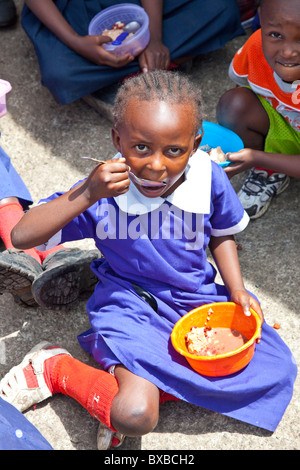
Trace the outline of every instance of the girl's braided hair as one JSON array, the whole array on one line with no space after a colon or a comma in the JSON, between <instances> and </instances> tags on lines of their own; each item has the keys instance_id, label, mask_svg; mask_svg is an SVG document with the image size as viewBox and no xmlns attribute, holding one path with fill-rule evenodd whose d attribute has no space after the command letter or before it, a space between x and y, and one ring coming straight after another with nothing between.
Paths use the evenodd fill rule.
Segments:
<instances>
[{"instance_id":1,"label":"girl's braided hair","mask_svg":"<svg viewBox=\"0 0 300 470\"><path fill-rule=\"evenodd\" d=\"M113 110L114 124L116 128L123 122L125 113L128 103L133 97L141 101L152 101L156 100L166 102L172 104L192 104L195 111L191 117L195 122L195 133L200 127L202 130L202 123L203 117L201 92L198 86L191 81L182 73L170 71L155 70L151 72L139 74L126 80L119 89L115 99Z\"/></svg>"}]
</instances>

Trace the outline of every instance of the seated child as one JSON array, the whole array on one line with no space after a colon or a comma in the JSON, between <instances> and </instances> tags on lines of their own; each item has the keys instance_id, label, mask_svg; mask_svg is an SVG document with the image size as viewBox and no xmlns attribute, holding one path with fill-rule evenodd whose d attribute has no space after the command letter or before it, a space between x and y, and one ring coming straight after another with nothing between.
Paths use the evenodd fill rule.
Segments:
<instances>
[{"instance_id":1,"label":"seated child","mask_svg":"<svg viewBox=\"0 0 300 470\"><path fill-rule=\"evenodd\" d=\"M289 183L289 176L300 178L300 12L300 4L298 0L262 0L259 7L260 29L254 33L236 54L230 66L229 72L230 78L240 86L230 90L221 97L217 109L217 119L220 124L233 130L241 137L246 148L238 153L229 155L229 159L234 163L225 170L229 177L246 170L252 168L238 195L251 220L260 217L267 211L273 197L286 189Z\"/></svg>"},{"instance_id":2,"label":"seated child","mask_svg":"<svg viewBox=\"0 0 300 470\"><path fill-rule=\"evenodd\" d=\"M234 37L245 33L240 23L240 13L236 0L210 0L209 4L200 0L131 0L127 2L144 7L149 17L150 40L146 49L136 58L129 54L117 56L107 51L101 46L110 39L102 35L88 36L88 26L93 17L106 8L120 4L115 0L90 0L86 2L75 0L26 0L22 14L22 26L34 45L40 67L42 82L50 91L57 102L63 105L87 96L92 104L90 94L110 87L132 73L168 68L170 61L180 63L184 60L219 48Z\"/></svg>"},{"instance_id":3,"label":"seated child","mask_svg":"<svg viewBox=\"0 0 300 470\"><path fill-rule=\"evenodd\" d=\"M0 294L8 292L14 296L15 301L25 306L33 306L37 305L56 310L69 305L79 298L80 293L91 290L97 280L90 269L91 262L99 256L98 250L83 250L66 248L62 244L46 251L40 251L36 248L25 250L17 250L13 247L11 239L11 231L23 216L25 211L32 203L31 196L25 184L13 166L9 157L1 146L0 149L0 237L6 249L0 253Z\"/></svg>"},{"instance_id":4,"label":"seated child","mask_svg":"<svg viewBox=\"0 0 300 470\"><path fill-rule=\"evenodd\" d=\"M16 250L13 246L11 239L11 231L24 215L24 211L32 204L32 198L25 184L13 166L9 157L0 146L0 237L6 250L0 253L0 294L7 292L11 293L16 301L25 306L33 306L37 304L45 308L59 309L73 303L79 296L81 292L89 291L94 285L96 280L90 269L90 263L99 256L99 252L95 250L88 250L68 249L61 245L54 247L50 250L42 252L35 248L23 250Z\"/></svg>"},{"instance_id":5,"label":"seated child","mask_svg":"<svg viewBox=\"0 0 300 470\"><path fill-rule=\"evenodd\" d=\"M123 435L140 436L153 430L159 418L159 404L169 399L183 400L272 431L276 428L291 398L296 374L296 366L290 351L273 328L264 323L260 304L245 288L241 275L234 235L246 227L249 219L222 168L210 159L208 154L197 149L201 140L202 113L200 91L186 76L173 72L157 71L139 75L126 81L119 90L114 107L115 124L111 134L118 153L116 158L94 167L88 177L65 193L55 194L25 214L13 231L13 244L23 250L43 243L46 248L54 244L93 236L104 257L91 264L99 281L87 305L91 329L79 336L79 342L105 370L93 368L71 357L66 350L44 343L38 345L0 381L0 396L22 411L56 393L62 393L74 398L99 420L98 449L105 449L122 441ZM250 364L238 373L225 377L207 377L196 373L171 345L170 336L175 323L185 314L199 305L230 300L241 305L246 316L251 306L259 315L262 323L262 335L257 341L255 354ZM215 282L216 269L207 261L206 250L209 246L224 283L220 285Z\"/></svg>"}]
</instances>

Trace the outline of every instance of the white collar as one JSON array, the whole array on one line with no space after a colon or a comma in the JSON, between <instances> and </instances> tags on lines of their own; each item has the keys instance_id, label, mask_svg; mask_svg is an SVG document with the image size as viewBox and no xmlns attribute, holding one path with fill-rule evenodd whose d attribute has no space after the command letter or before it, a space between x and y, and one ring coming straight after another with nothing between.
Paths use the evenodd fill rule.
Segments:
<instances>
[{"instance_id":1,"label":"white collar","mask_svg":"<svg viewBox=\"0 0 300 470\"><path fill-rule=\"evenodd\" d=\"M193 213L208 214L210 211L211 187L211 159L207 153L198 149L190 159L185 171L185 180L171 195L166 198L159 197L155 198L149 198L141 194L134 184L130 184L129 190L126 193L116 197L114 199L122 211L132 215L141 215L152 211L160 207L166 201L182 210ZM114 158L120 158L121 154L117 154Z\"/></svg>"}]
</instances>

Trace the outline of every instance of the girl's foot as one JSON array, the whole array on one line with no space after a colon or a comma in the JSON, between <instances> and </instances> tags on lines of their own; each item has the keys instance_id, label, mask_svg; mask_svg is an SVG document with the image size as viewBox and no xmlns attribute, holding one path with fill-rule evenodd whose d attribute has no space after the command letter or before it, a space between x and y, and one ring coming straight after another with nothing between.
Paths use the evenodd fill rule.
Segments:
<instances>
[{"instance_id":1,"label":"girl's foot","mask_svg":"<svg viewBox=\"0 0 300 470\"><path fill-rule=\"evenodd\" d=\"M37 345L26 355L21 363L10 370L0 382L0 397L11 404L21 412L25 411L33 405L38 403L52 396L53 393L50 381L46 379L49 377L45 365L47 360L54 359L51 364L53 367L55 361L54 357L65 354L70 355L65 349L55 347L47 342L42 342Z\"/></svg>"}]
</instances>

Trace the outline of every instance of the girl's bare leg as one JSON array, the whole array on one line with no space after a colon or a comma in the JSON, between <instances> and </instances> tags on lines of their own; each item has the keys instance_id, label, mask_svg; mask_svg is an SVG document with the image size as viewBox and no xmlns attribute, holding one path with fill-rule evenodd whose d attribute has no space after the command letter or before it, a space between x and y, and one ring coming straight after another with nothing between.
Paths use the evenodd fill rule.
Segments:
<instances>
[{"instance_id":1,"label":"girl's bare leg","mask_svg":"<svg viewBox=\"0 0 300 470\"><path fill-rule=\"evenodd\" d=\"M114 428L124 435L131 436L140 436L149 433L156 427L159 416L159 389L153 384L145 379L137 376L121 365L115 367L115 376L118 381L119 387L119 391L113 401L111 409L111 422Z\"/></svg>"}]
</instances>

